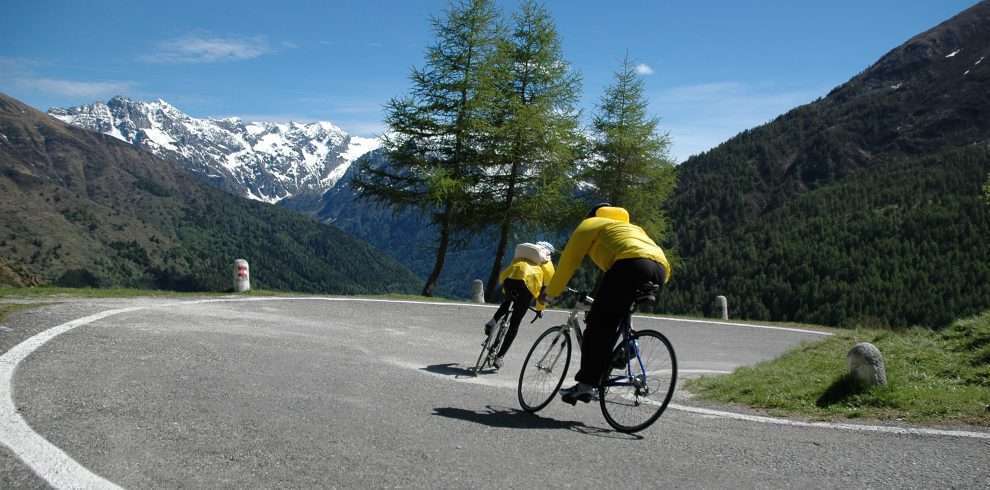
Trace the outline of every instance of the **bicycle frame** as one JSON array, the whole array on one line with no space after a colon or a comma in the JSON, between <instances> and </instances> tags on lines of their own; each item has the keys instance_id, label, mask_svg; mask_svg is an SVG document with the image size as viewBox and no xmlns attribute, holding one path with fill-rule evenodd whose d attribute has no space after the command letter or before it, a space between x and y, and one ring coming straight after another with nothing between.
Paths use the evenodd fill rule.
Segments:
<instances>
[{"instance_id":1,"label":"bicycle frame","mask_svg":"<svg viewBox=\"0 0 990 490\"><path fill-rule=\"evenodd\" d=\"M560 358L561 351L559 349L548 362L547 358L554 349L552 347L556 346L562 336L572 331L580 350L583 339L583 335L581 329L581 322L578 317L580 313L587 312L593 299L586 296L583 300L579 300L572 309L565 324L560 326L561 327L552 341L551 346L537 362L537 367L551 372Z\"/></svg>"},{"instance_id":2,"label":"bicycle frame","mask_svg":"<svg viewBox=\"0 0 990 490\"><path fill-rule=\"evenodd\" d=\"M624 347L626 356L626 374L622 376L611 376L606 384L608 386L633 386L638 390L647 389L647 393L637 393L643 395L648 395L648 389L643 378L647 371L640 355L638 341L632 340L632 315L636 308L635 302L630 309L630 314L621 322L620 329L622 341L618 344ZM577 301L572 309L566 322L554 337L551 346L555 346L562 335L573 331L579 350L583 347L583 336L579 314L583 312L588 312L594 299L584 295L584 298ZM554 349L548 349L537 363L538 368L552 371L559 359L561 353L559 349L548 362L547 358ZM643 375L639 376L632 376L632 361L634 357Z\"/></svg>"},{"instance_id":3,"label":"bicycle frame","mask_svg":"<svg viewBox=\"0 0 990 490\"><path fill-rule=\"evenodd\" d=\"M632 313L636 307L634 303L629 314L620 326L622 340L619 345L623 346L625 352L626 362L626 374L623 376L611 376L605 386L632 386L636 388L638 395L649 395L649 389L645 382L645 378L647 371L640 355L639 343L632 338L632 325L631 323ZM634 357L639 366L642 375L638 376L633 376L632 371L632 361ZM647 392L641 393L639 392L645 388ZM626 379L631 381L622 381Z\"/></svg>"},{"instance_id":4,"label":"bicycle frame","mask_svg":"<svg viewBox=\"0 0 990 490\"><path fill-rule=\"evenodd\" d=\"M507 298L512 300L512 302L507 310L498 322L496 330L487 335L482 343L482 350L476 363L474 370L476 374L485 367L493 365L498 352L501 348L508 331L511 319L515 312L516 308L523 307L515 298ZM525 307L531 311L539 312L530 306ZM531 323L540 317L536 316Z\"/></svg>"},{"instance_id":5,"label":"bicycle frame","mask_svg":"<svg viewBox=\"0 0 990 490\"><path fill-rule=\"evenodd\" d=\"M676 381L676 356L670 343L664 335L654 330L633 330L632 317L640 305L652 299L656 288L645 285L637 291L635 300L616 328L616 346L612 346L602 374L593 393L565 394L564 401L573 405L578 401L588 402L596 397L606 420L617 431L629 433L641 431L655 422L667 406L673 394ZM566 379L573 348L570 332L573 332L579 349L583 349L584 338L579 313L588 312L594 300L582 295L580 300L571 310L566 322L551 327L540 334L527 355L520 372L517 393L521 405L526 412L534 413L546 407ZM641 414L640 422L628 423L629 416L638 417L633 412ZM654 357L654 340L659 349L658 353L665 359ZM666 362L669 358L670 377L664 375ZM654 364L655 374L648 371L647 364ZM655 401L653 395L665 396ZM571 294L579 292L568 289ZM645 411L638 408L645 405Z\"/></svg>"}]
</instances>

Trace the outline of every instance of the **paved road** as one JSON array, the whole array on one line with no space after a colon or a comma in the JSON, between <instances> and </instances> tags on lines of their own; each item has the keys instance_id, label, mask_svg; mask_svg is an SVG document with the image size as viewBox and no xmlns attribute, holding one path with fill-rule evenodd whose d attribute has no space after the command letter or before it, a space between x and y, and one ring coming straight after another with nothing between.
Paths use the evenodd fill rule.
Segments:
<instances>
[{"instance_id":1,"label":"paved road","mask_svg":"<svg viewBox=\"0 0 990 490\"><path fill-rule=\"evenodd\" d=\"M553 311L533 326L524 326L502 372L476 379L463 376L463 366L476 358L482 325L494 310L472 306L351 301L273 300L169 305L172 301L143 299L69 303L20 314L0 332L0 353L34 333L98 311L131 306L143 309L106 317L62 334L41 346L18 366L14 376L14 404L32 430L100 477L126 488L195 487L411 487L476 488L540 486L559 487L644 487L700 488L810 487L985 488L990 486L990 440L975 438L875 433L776 425L670 410L639 438L610 431L596 404L571 407L556 401L537 416L519 412L514 386L524 354L539 332L566 317ZM724 370L768 359L816 334L666 320L636 320L665 332L675 345L683 371ZM41 487L47 486L9 448L0 447L0 487ZM674 402L681 406L697 406L680 391Z\"/></svg>"}]
</instances>

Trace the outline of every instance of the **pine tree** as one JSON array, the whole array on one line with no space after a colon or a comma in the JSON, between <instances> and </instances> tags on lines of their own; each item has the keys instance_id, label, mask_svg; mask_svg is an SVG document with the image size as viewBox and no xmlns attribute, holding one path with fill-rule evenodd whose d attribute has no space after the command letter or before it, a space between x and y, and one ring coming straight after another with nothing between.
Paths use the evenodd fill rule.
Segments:
<instances>
[{"instance_id":1,"label":"pine tree","mask_svg":"<svg viewBox=\"0 0 990 490\"><path fill-rule=\"evenodd\" d=\"M647 101L644 96L644 81L638 77L634 66L627 55L620 71L616 73L616 83L607 88L593 121L594 140L592 144L593 155L584 176L586 180L596 186L598 198L626 208L635 223L641 226L656 240L666 232L667 221L661 207L673 189L675 181L674 166L668 152L670 144L669 135L657 133L658 118L647 116Z\"/></svg>"},{"instance_id":2,"label":"pine tree","mask_svg":"<svg viewBox=\"0 0 990 490\"><path fill-rule=\"evenodd\" d=\"M496 26L497 13L492 0L465 0L452 4L444 19L435 18L431 21L438 42L427 50L425 68L413 69L411 76L413 87L409 96L391 99L386 106L387 132L383 138L383 145L389 155L390 165L377 168L366 159L353 184L360 196L376 200L394 208L416 207L428 214L439 232L435 263L421 294L431 296L440 274L453 236L475 212L478 204L471 192L478 185L480 163L479 148L484 110L484 83L482 74L496 49L498 37Z\"/></svg>"},{"instance_id":3,"label":"pine tree","mask_svg":"<svg viewBox=\"0 0 990 490\"><path fill-rule=\"evenodd\" d=\"M564 60L558 34L549 13L533 1L525 1L513 17L514 23L511 34L501 42L492 63L488 78L490 85L489 138L486 143L488 170L480 190L483 194L478 200L490 205L490 213L479 214L489 225L493 219L498 225L499 236L492 268L486 289L490 300L494 297L504 255L516 222L545 229L553 227L568 191L581 145L581 136L578 130L579 114L575 107L580 88L580 78Z\"/></svg>"}]
</instances>

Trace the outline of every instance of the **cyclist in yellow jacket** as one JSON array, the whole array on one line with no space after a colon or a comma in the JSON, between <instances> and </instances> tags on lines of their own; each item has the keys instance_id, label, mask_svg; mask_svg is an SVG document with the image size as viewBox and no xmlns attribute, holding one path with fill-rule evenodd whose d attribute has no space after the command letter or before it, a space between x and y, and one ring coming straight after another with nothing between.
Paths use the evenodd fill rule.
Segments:
<instances>
[{"instance_id":1,"label":"cyclist in yellow jacket","mask_svg":"<svg viewBox=\"0 0 990 490\"><path fill-rule=\"evenodd\" d=\"M514 304L509 326L494 363L496 369L500 369L503 364L502 358L506 354L518 332L518 327L534 298L542 297L545 285L554 275L554 267L551 259L539 264L527 258L515 258L499 275L505 299L491 320L486 323L485 328L486 335L490 335L492 330L499 320L507 313L510 306ZM552 254L555 248L548 242L539 242L535 245L544 250L547 260ZM544 304L537 300L536 309L541 312L544 308Z\"/></svg>"},{"instance_id":2,"label":"cyclist in yellow jacket","mask_svg":"<svg viewBox=\"0 0 990 490\"><path fill-rule=\"evenodd\" d=\"M638 289L649 282L659 285L666 283L670 276L670 265L662 249L640 227L630 224L627 210L606 204L595 206L573 232L562 253L556 272L546 289L547 301L552 303L553 297L560 295L586 255L604 272L588 317L583 339L581 366L575 377L577 385L561 390L563 400L573 405L578 401L588 402L592 399L599 379L609 363L612 350L618 339L620 323L629 312Z\"/></svg>"}]
</instances>

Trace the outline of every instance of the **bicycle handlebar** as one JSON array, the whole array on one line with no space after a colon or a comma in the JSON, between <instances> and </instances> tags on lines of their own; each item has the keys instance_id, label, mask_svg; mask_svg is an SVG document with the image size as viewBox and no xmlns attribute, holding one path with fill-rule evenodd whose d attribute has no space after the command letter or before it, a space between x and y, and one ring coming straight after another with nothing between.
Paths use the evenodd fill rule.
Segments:
<instances>
[{"instance_id":1,"label":"bicycle handlebar","mask_svg":"<svg viewBox=\"0 0 990 490\"><path fill-rule=\"evenodd\" d=\"M548 305L554 305L558 304L565 295L578 295L578 302L589 306L593 304L594 300L588 293L584 292L568 287L567 286L566 290L551 303L548 303Z\"/></svg>"}]
</instances>

